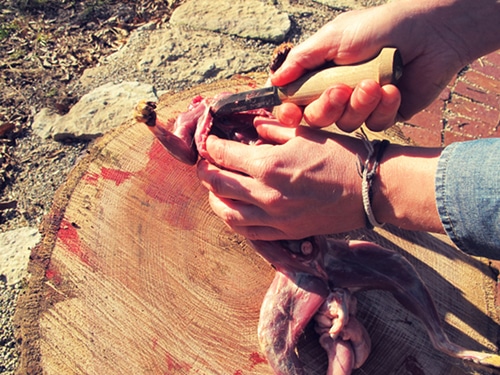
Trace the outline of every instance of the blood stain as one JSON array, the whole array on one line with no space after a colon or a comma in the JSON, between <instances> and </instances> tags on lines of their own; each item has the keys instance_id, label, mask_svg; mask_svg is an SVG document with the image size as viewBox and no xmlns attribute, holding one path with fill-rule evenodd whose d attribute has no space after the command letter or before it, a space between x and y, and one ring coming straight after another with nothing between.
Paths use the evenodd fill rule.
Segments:
<instances>
[{"instance_id":1,"label":"blood stain","mask_svg":"<svg viewBox=\"0 0 500 375\"><path fill-rule=\"evenodd\" d=\"M152 350L155 351L158 345L158 338L156 337L155 336L152 340Z\"/></svg>"},{"instance_id":2,"label":"blood stain","mask_svg":"<svg viewBox=\"0 0 500 375\"><path fill-rule=\"evenodd\" d=\"M147 182L141 187L145 194L153 199L157 202L164 204L164 211L162 216L167 222L176 227L188 230L192 229L194 226L193 218L186 214L186 210L193 198L192 192L196 185L191 184L187 185L171 186L172 177L175 181L175 175L180 175L193 174L192 167L176 162L178 161L171 162L172 158L164 147L159 141L155 140L152 144L148 154L148 162L144 169L138 172L138 178ZM197 183L196 177L192 183Z\"/></svg>"},{"instance_id":3,"label":"blood stain","mask_svg":"<svg viewBox=\"0 0 500 375\"><path fill-rule=\"evenodd\" d=\"M129 178L131 177L132 173L116 169L107 168L105 167L101 167L101 176L106 180L110 180L115 182L116 186L118 186L124 182Z\"/></svg>"},{"instance_id":4,"label":"blood stain","mask_svg":"<svg viewBox=\"0 0 500 375\"><path fill-rule=\"evenodd\" d=\"M82 242L79 236L77 227L74 226L71 222L66 219L63 219L60 225L58 233L58 237L62 243L66 250L74 254L79 258L81 262L93 268L95 268L91 262L89 257L92 251L87 245Z\"/></svg>"},{"instance_id":5,"label":"blood stain","mask_svg":"<svg viewBox=\"0 0 500 375\"><path fill-rule=\"evenodd\" d=\"M256 365L264 363L268 363L267 362L266 358L259 353L258 352L254 352L250 354L250 359L252 363L251 369L253 369Z\"/></svg>"},{"instance_id":6,"label":"blood stain","mask_svg":"<svg viewBox=\"0 0 500 375\"><path fill-rule=\"evenodd\" d=\"M183 370L189 372L191 369L193 367L186 363L182 362L177 362L169 353L165 353L165 357L168 371L176 371Z\"/></svg>"},{"instance_id":7,"label":"blood stain","mask_svg":"<svg viewBox=\"0 0 500 375\"><path fill-rule=\"evenodd\" d=\"M46 270L45 275L46 279L50 281L56 286L60 285L62 281L62 277L59 270L50 262L48 267Z\"/></svg>"},{"instance_id":8,"label":"blood stain","mask_svg":"<svg viewBox=\"0 0 500 375\"><path fill-rule=\"evenodd\" d=\"M99 179L99 174L92 172L86 172L81 179L91 185L95 186L97 183Z\"/></svg>"}]
</instances>

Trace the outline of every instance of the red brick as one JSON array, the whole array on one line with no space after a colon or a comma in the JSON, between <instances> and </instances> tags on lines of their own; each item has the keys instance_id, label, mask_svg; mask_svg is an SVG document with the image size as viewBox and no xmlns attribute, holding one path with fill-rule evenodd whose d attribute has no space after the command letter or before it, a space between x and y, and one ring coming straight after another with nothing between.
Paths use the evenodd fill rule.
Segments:
<instances>
[{"instance_id":1,"label":"red brick","mask_svg":"<svg viewBox=\"0 0 500 375\"><path fill-rule=\"evenodd\" d=\"M476 71L484 74L491 77L500 77L500 61L498 61L500 58L500 53L494 53L482 57L473 62L470 66L470 68Z\"/></svg>"},{"instance_id":2,"label":"red brick","mask_svg":"<svg viewBox=\"0 0 500 375\"><path fill-rule=\"evenodd\" d=\"M452 99L447 106L447 111L450 112L458 117L462 117L475 122L482 122L488 125L490 129L496 127L500 120L500 113L499 109L493 108L489 108L483 104L470 101L457 95L452 95Z\"/></svg>"},{"instance_id":3,"label":"red brick","mask_svg":"<svg viewBox=\"0 0 500 375\"><path fill-rule=\"evenodd\" d=\"M411 139L416 145L424 147L441 147L441 131L432 130L425 128L418 127L407 125L405 125L400 127L405 137Z\"/></svg>"},{"instance_id":4,"label":"red brick","mask_svg":"<svg viewBox=\"0 0 500 375\"><path fill-rule=\"evenodd\" d=\"M444 102L450 99L451 95L451 91L454 84L454 81L456 78L455 79L451 81L445 89L443 89L438 97L435 101L434 103L441 102L440 104L444 105Z\"/></svg>"},{"instance_id":5,"label":"red brick","mask_svg":"<svg viewBox=\"0 0 500 375\"><path fill-rule=\"evenodd\" d=\"M487 76L474 70L468 70L463 77L463 79L475 86L482 89L489 94L496 95L500 94L500 81L496 78Z\"/></svg>"},{"instance_id":6,"label":"red brick","mask_svg":"<svg viewBox=\"0 0 500 375\"><path fill-rule=\"evenodd\" d=\"M484 74L492 77L496 77L498 79L500 76L500 66L492 65L488 64L483 67L483 68L480 72Z\"/></svg>"},{"instance_id":7,"label":"red brick","mask_svg":"<svg viewBox=\"0 0 500 375\"><path fill-rule=\"evenodd\" d=\"M438 113L442 114L445 108L446 102L447 101L451 98L451 93L452 92L447 89L445 89L437 99L429 105L426 109L430 112ZM443 92L448 91L445 93Z\"/></svg>"},{"instance_id":8,"label":"red brick","mask_svg":"<svg viewBox=\"0 0 500 375\"><path fill-rule=\"evenodd\" d=\"M458 80L454 90L454 94L455 93L459 95L464 96L476 102L483 103L489 106L494 107L500 107L500 95L489 94L485 91L479 88L476 88L467 83L462 80Z\"/></svg>"},{"instance_id":9,"label":"red brick","mask_svg":"<svg viewBox=\"0 0 500 375\"><path fill-rule=\"evenodd\" d=\"M483 138L492 137L496 127L485 123L480 120L473 120L455 115L456 114L450 114L447 120L447 125L445 130L448 130L457 133L459 133L476 138Z\"/></svg>"},{"instance_id":10,"label":"red brick","mask_svg":"<svg viewBox=\"0 0 500 375\"><path fill-rule=\"evenodd\" d=\"M483 61L484 60L494 66L500 66L500 51L496 51L494 52L489 54L483 57Z\"/></svg>"},{"instance_id":11,"label":"red brick","mask_svg":"<svg viewBox=\"0 0 500 375\"><path fill-rule=\"evenodd\" d=\"M491 137L498 137L496 138L500 137L500 122L499 122L496 127L494 127L491 133Z\"/></svg>"},{"instance_id":12,"label":"red brick","mask_svg":"<svg viewBox=\"0 0 500 375\"><path fill-rule=\"evenodd\" d=\"M446 130L445 129L443 139L444 137L444 143L443 141L444 146L447 146L452 143L457 142L469 141L470 140L477 139L470 136L448 130Z\"/></svg>"},{"instance_id":13,"label":"red brick","mask_svg":"<svg viewBox=\"0 0 500 375\"><path fill-rule=\"evenodd\" d=\"M405 123L416 127L429 129L434 130L440 132L443 128L443 111L441 110L438 112L431 112L426 109L420 112L415 115L409 120L405 121Z\"/></svg>"}]
</instances>

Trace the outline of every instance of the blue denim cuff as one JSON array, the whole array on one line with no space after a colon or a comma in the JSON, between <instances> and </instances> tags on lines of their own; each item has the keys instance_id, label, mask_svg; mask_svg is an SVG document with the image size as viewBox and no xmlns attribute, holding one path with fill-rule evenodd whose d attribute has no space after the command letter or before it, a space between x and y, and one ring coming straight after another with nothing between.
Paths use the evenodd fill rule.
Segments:
<instances>
[{"instance_id":1,"label":"blue denim cuff","mask_svg":"<svg viewBox=\"0 0 500 375\"><path fill-rule=\"evenodd\" d=\"M439 160L436 176L435 185L437 207L444 229L453 242L462 250L468 254L496 259L500 259L500 139L493 138L452 144L444 149Z\"/></svg>"}]
</instances>

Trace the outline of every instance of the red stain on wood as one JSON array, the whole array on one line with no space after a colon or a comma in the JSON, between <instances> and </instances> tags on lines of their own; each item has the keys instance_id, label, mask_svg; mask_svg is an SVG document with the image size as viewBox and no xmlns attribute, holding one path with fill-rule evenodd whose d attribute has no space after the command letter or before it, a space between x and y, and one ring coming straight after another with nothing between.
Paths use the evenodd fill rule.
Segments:
<instances>
[{"instance_id":1,"label":"red stain on wood","mask_svg":"<svg viewBox=\"0 0 500 375\"><path fill-rule=\"evenodd\" d=\"M132 173L116 169L107 168L105 167L101 167L101 176L106 180L110 180L115 182L116 186L118 186L124 182L131 177Z\"/></svg>"},{"instance_id":2,"label":"red stain on wood","mask_svg":"<svg viewBox=\"0 0 500 375\"><path fill-rule=\"evenodd\" d=\"M148 196L161 203L170 203L172 200L172 192L168 189L162 186L161 182L165 179L166 174L165 172L169 158L169 155L161 143L155 139L148 153L148 162L145 168L139 173L144 176L145 180L151 182L144 185L143 190Z\"/></svg>"},{"instance_id":3,"label":"red stain on wood","mask_svg":"<svg viewBox=\"0 0 500 375\"><path fill-rule=\"evenodd\" d=\"M155 351L158 345L158 337L157 339L156 337L152 339L152 350Z\"/></svg>"},{"instance_id":4,"label":"red stain on wood","mask_svg":"<svg viewBox=\"0 0 500 375\"><path fill-rule=\"evenodd\" d=\"M243 375L243 374L242 370L239 370L235 371L233 375Z\"/></svg>"},{"instance_id":5,"label":"red stain on wood","mask_svg":"<svg viewBox=\"0 0 500 375\"><path fill-rule=\"evenodd\" d=\"M245 75L239 74L237 74L233 77L235 78L242 81L247 81L246 83L249 87L251 89L256 89L260 87L257 83L254 78ZM241 90L236 90L236 92L239 92Z\"/></svg>"},{"instance_id":6,"label":"red stain on wood","mask_svg":"<svg viewBox=\"0 0 500 375\"><path fill-rule=\"evenodd\" d=\"M85 182L93 186L95 186L97 183L99 179L99 174L92 172L87 172L83 175L82 180Z\"/></svg>"},{"instance_id":7,"label":"red stain on wood","mask_svg":"<svg viewBox=\"0 0 500 375\"><path fill-rule=\"evenodd\" d=\"M260 364L264 364L268 362L267 361L265 357L259 353L258 352L254 352L250 354L250 361L252 362L251 369Z\"/></svg>"},{"instance_id":8,"label":"red stain on wood","mask_svg":"<svg viewBox=\"0 0 500 375\"><path fill-rule=\"evenodd\" d=\"M144 186L144 190L147 195L153 198L161 203L165 203L171 201L171 193L168 189L162 188L162 182L167 174L165 170L168 170L168 164L170 157L167 151L159 141L155 138L148 153L148 162L144 169L140 173L144 176L146 181L153 182Z\"/></svg>"},{"instance_id":9,"label":"red stain on wood","mask_svg":"<svg viewBox=\"0 0 500 375\"><path fill-rule=\"evenodd\" d=\"M50 281L56 286L60 285L62 281L62 277L60 271L54 266L52 262L50 262L45 272L45 275L46 279Z\"/></svg>"},{"instance_id":10,"label":"red stain on wood","mask_svg":"<svg viewBox=\"0 0 500 375\"><path fill-rule=\"evenodd\" d=\"M71 222L66 219L62 219L58 233L58 237L62 244L65 249L79 258L81 262L95 269L95 264L92 264L91 259L92 250L85 244L81 240L78 233L78 228L77 224Z\"/></svg>"},{"instance_id":11,"label":"red stain on wood","mask_svg":"<svg viewBox=\"0 0 500 375\"><path fill-rule=\"evenodd\" d=\"M187 372L191 370L192 366L191 366L186 363L181 362L177 362L169 353L166 353L165 355L166 365L167 363L167 368L169 372L164 373L167 374L171 374L171 371L176 371L183 370Z\"/></svg>"},{"instance_id":12,"label":"red stain on wood","mask_svg":"<svg viewBox=\"0 0 500 375\"><path fill-rule=\"evenodd\" d=\"M101 174L96 173L92 172L87 172L83 175L82 180L91 185L95 186L101 177L105 180L109 180L115 182L116 186L120 185L132 176L131 172L124 171L116 169L101 167Z\"/></svg>"},{"instance_id":13,"label":"red stain on wood","mask_svg":"<svg viewBox=\"0 0 500 375\"><path fill-rule=\"evenodd\" d=\"M157 202L165 205L162 218L171 225L178 228L189 230L195 227L194 223L195 215L187 214L189 205L193 203L193 190L200 186L197 178L194 172L194 167L185 165L172 158L172 157L159 141L155 139L152 144L148 153L148 162L142 171L137 173L137 177L145 182L141 187L145 194ZM178 181L178 184L173 188L171 180Z\"/></svg>"}]
</instances>

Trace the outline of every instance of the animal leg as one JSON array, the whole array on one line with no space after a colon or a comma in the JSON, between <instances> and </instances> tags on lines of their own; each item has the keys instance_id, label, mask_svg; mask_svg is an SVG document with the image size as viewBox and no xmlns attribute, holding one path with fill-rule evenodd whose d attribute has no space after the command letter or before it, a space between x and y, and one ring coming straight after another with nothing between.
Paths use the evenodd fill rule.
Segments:
<instances>
[{"instance_id":1,"label":"animal leg","mask_svg":"<svg viewBox=\"0 0 500 375\"><path fill-rule=\"evenodd\" d=\"M265 353L269 363L277 375L304 375L303 366L295 351L299 337L308 323L313 317L325 299L328 293L325 283L321 279L305 274L295 275L293 280L287 275L278 271L264 299L261 310L258 331L259 341L262 349Z\"/></svg>"},{"instance_id":2,"label":"animal leg","mask_svg":"<svg viewBox=\"0 0 500 375\"><path fill-rule=\"evenodd\" d=\"M444 331L438 314L431 296L427 288L414 268L404 257L397 253L368 242L358 241L351 241L347 252L342 245L338 245L332 240L329 244L333 257L328 260L328 267L329 281L337 286L367 289L384 289L390 291L399 302L422 321L435 348L451 356L489 366L500 367L500 356L492 353L486 353L468 350L451 342Z\"/></svg>"}]
</instances>

